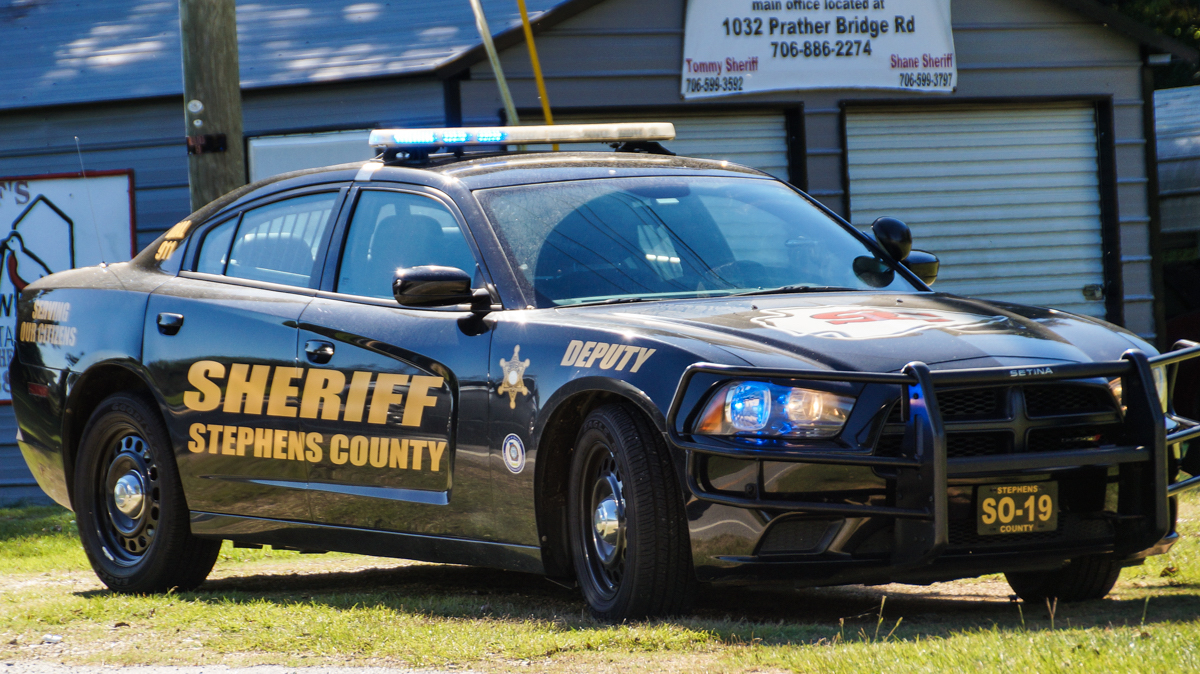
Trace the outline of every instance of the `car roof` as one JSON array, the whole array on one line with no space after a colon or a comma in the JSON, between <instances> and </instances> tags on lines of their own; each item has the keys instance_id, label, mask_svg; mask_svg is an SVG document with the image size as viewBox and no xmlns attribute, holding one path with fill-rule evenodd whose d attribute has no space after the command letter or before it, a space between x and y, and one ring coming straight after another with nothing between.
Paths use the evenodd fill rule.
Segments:
<instances>
[{"instance_id":1,"label":"car roof","mask_svg":"<svg viewBox=\"0 0 1200 674\"><path fill-rule=\"evenodd\" d=\"M370 174L369 182L405 182L445 189L456 183L470 190L517 185L601 178L691 175L775 179L762 171L725 161L635 152L545 152L466 154L460 157L451 154L433 155L424 163L390 162ZM379 159L300 170L275 175L241 187L213 201L189 217L194 222L203 222L216 215L241 208L246 204L286 190L320 184L365 180L361 169Z\"/></svg>"}]
</instances>

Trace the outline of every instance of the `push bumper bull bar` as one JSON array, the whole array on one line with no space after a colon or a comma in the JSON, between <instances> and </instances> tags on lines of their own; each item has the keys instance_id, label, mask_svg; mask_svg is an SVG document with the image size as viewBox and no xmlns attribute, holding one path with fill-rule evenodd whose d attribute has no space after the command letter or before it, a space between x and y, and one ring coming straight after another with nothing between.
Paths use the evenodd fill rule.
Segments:
<instances>
[{"instance_id":1,"label":"push bumper bull bar","mask_svg":"<svg viewBox=\"0 0 1200 674\"><path fill-rule=\"evenodd\" d=\"M1200 475L1170 484L1168 453L1173 445L1200 437L1200 423L1163 412L1151 368L1165 367L1169 393L1173 388L1178 363L1200 356L1200 344L1180 340L1173 351L1152 358L1139 350L1129 350L1117 361L1046 366L1042 368L1022 368L1021 384L1120 376L1122 382L1128 445L1103 448L948 459L947 437L937 399L937 386L996 386L1013 383L1014 368L1004 367L933 371L923 362L908 363L899 374L735 367L702 363L691 365L682 376L667 416L668 437L686 452L686 482L691 494L698 500L736 507L844 517L895 517L895 536L891 561L894 566L921 566L932 562L947 548L949 535L948 491L950 476L1120 465L1119 487L1121 495L1116 521L1116 555L1130 555L1153 547L1172 531L1169 496L1200 487ZM721 382L739 378L900 385L906 430L899 457L877 456L860 449L750 448L697 441L689 431L690 418L679 419L694 378L700 375L716 376ZM706 489L698 475L697 457L706 455L742 459L877 468L895 471L894 506L775 499L765 497L761 464L754 494L743 496ZM1167 433L1167 416L1178 428ZM689 400L704 402L708 392Z\"/></svg>"}]
</instances>

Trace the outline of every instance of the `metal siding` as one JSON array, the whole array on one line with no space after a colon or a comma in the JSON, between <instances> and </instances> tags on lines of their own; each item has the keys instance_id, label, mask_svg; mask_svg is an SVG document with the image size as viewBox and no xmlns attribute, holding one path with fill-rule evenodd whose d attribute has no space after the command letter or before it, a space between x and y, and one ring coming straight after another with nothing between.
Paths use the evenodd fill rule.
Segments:
<instances>
[{"instance_id":1,"label":"metal siding","mask_svg":"<svg viewBox=\"0 0 1200 674\"><path fill-rule=\"evenodd\" d=\"M786 181L788 176L786 130L783 113L766 111L678 112L668 113L620 113L600 115L559 115L554 118L560 123L637 122L653 121L674 123L677 138L661 143L668 149L680 155L729 161L761 170ZM571 149L598 151L611 151L610 147L604 144L572 144Z\"/></svg>"},{"instance_id":2,"label":"metal siding","mask_svg":"<svg viewBox=\"0 0 1200 674\"><path fill-rule=\"evenodd\" d=\"M106 0L102 2L43 2L9 3L0 13L0 90L16 93L0 98L0 109L7 109L181 94L182 84L178 3L135 0ZM475 46L479 41L468 2L331 3L314 0L259 0L238 3L238 37L241 86L248 89L369 77L426 73ZM510 0L481 0L495 34L520 24L517 7ZM527 0L531 18L559 4L562 0Z\"/></svg>"},{"instance_id":3,"label":"metal siding","mask_svg":"<svg viewBox=\"0 0 1200 674\"><path fill-rule=\"evenodd\" d=\"M1085 300L1081 291L1085 285L1103 285L1097 144L1094 107L1087 105L922 108L897 108L848 112L846 120L852 223L864 229L880 216L894 216L912 225L916 247L937 252L944 265L936 287L943 291L1027 304L1050 306L1103 318L1104 302Z\"/></svg>"},{"instance_id":4,"label":"metal siding","mask_svg":"<svg viewBox=\"0 0 1200 674\"><path fill-rule=\"evenodd\" d=\"M415 78L386 82L368 82L301 87L267 91L248 91L243 94L243 122L246 136L295 132L371 128L377 125L441 126L444 122L443 89L442 82L434 78Z\"/></svg>"},{"instance_id":5,"label":"metal siding","mask_svg":"<svg viewBox=\"0 0 1200 674\"><path fill-rule=\"evenodd\" d=\"M29 470L15 441L15 437L17 425L11 405L0 406L0 507L7 506L16 503L30 503L48 504L52 501L41 490Z\"/></svg>"}]
</instances>

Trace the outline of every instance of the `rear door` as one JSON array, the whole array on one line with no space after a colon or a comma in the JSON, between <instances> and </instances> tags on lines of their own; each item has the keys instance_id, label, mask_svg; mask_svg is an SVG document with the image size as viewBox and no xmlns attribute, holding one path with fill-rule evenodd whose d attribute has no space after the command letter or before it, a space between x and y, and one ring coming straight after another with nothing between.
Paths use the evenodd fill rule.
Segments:
<instances>
[{"instance_id":1,"label":"rear door","mask_svg":"<svg viewBox=\"0 0 1200 674\"><path fill-rule=\"evenodd\" d=\"M491 484L488 471L487 425L489 321L455 309L418 309L402 307L393 298L391 285L396 268L429 265L454 266L474 275L479 288L486 278L460 214L449 199L434 190L415 186L401 189L363 188L350 196L354 206L345 228L334 236L341 243L339 260L327 266L325 288L304 310L300 324L299 357L308 369L300 407L300 428L310 443L321 448L322 460L310 465L310 496L315 519L324 523L406 532L485 538L490 537Z\"/></svg>"},{"instance_id":2,"label":"rear door","mask_svg":"<svg viewBox=\"0 0 1200 674\"><path fill-rule=\"evenodd\" d=\"M303 310L315 294L319 267L345 190L328 188L288 194L207 227L193 238L181 275L159 287L150 297L144 334L144 359L156 388L166 401L178 465L190 510L297 520L311 519L305 490L310 457L299 435L298 402L304 371L297 364L297 324Z\"/></svg>"}]
</instances>

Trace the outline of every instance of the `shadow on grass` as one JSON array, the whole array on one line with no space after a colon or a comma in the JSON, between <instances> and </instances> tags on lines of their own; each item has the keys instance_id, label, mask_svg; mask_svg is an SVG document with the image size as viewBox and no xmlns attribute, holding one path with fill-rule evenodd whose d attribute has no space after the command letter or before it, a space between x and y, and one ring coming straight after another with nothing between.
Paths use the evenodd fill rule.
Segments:
<instances>
[{"instance_id":1,"label":"shadow on grass","mask_svg":"<svg viewBox=\"0 0 1200 674\"><path fill-rule=\"evenodd\" d=\"M971 629L1042 630L1051 628L1047 606L1014 602L1005 594L995 594L995 583L934 588L886 586L876 587L854 586L773 590L701 586L692 615L668 621L690 629L706 630L728 643L759 642L781 644L810 643L824 639L870 640L887 635L900 618L904 619L892 638L902 640L940 636ZM472 567L425 564L394 568L308 574L253 575L208 581L197 591L182 596L214 605L265 601L283 606L316 604L338 610L376 606L438 618L534 619L558 622L573 629L595 629L607 627L589 617L579 590L564 588L536 575ZM1200 612L1200 593L1188 592L1189 586L1175 586L1170 594L1152 594L1148 607L1143 596L1058 605L1055 615L1057 629L1139 625L1146 610L1146 625L1194 619ZM107 590L78 593L85 597L108 595ZM879 611L883 604L882 627Z\"/></svg>"}]
</instances>

